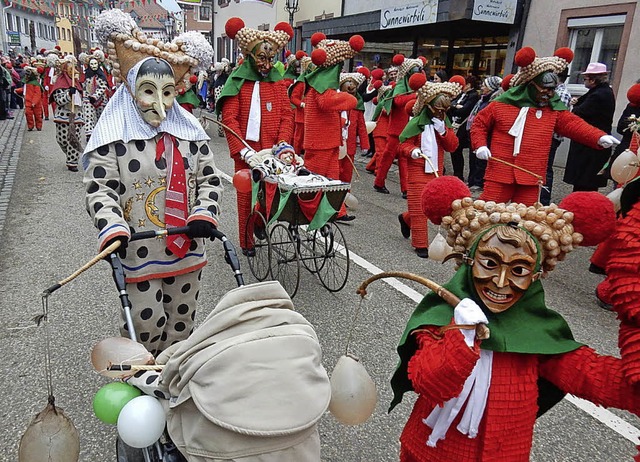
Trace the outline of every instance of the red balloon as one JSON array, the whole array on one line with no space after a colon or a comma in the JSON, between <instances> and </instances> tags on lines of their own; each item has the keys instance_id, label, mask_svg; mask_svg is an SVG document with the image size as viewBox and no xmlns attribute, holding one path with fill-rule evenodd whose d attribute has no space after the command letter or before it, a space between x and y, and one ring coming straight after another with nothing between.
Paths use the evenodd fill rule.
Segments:
<instances>
[{"instance_id":1,"label":"red balloon","mask_svg":"<svg viewBox=\"0 0 640 462\"><path fill-rule=\"evenodd\" d=\"M237 191L243 193L250 193L252 190L252 180L251 171L248 169L241 169L234 174L232 182Z\"/></svg>"}]
</instances>

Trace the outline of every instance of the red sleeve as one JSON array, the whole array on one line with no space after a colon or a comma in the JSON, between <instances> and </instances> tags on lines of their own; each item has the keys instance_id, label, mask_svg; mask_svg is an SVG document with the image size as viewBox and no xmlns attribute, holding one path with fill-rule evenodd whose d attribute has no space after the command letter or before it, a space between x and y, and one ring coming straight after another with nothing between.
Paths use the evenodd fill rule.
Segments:
<instances>
[{"instance_id":1,"label":"red sleeve","mask_svg":"<svg viewBox=\"0 0 640 462\"><path fill-rule=\"evenodd\" d=\"M427 328L428 332L422 332L416 333L417 337L418 349L409 361L408 366L408 376L416 393L422 395L428 399L438 403L442 403L460 394L466 380L471 373L479 357L479 348L472 349L467 346L461 332L456 329L448 330L440 340L431 335L437 333L437 328Z\"/></svg>"},{"instance_id":2,"label":"red sleeve","mask_svg":"<svg viewBox=\"0 0 640 462\"><path fill-rule=\"evenodd\" d=\"M457 148L458 150L459 140L456 134L452 129L447 127L445 130L445 134L441 136L438 132L436 135L438 142L444 151L449 152L454 152Z\"/></svg>"},{"instance_id":3,"label":"red sleeve","mask_svg":"<svg viewBox=\"0 0 640 462\"><path fill-rule=\"evenodd\" d=\"M582 347L574 351L541 359L540 374L554 384L563 391L587 400L597 405L627 410L637 415L640 414L640 388L631 386L623 377L622 364L620 359L609 356L598 355L594 350L588 347Z\"/></svg>"},{"instance_id":4,"label":"red sleeve","mask_svg":"<svg viewBox=\"0 0 640 462\"><path fill-rule=\"evenodd\" d=\"M400 144L398 148L398 152L400 156L410 157L413 149L420 147L420 135L416 135L406 140Z\"/></svg>"},{"instance_id":5,"label":"red sleeve","mask_svg":"<svg viewBox=\"0 0 640 462\"><path fill-rule=\"evenodd\" d=\"M589 124L576 115L568 111L561 111L556 123L554 131L560 135L571 139L579 143L594 149L603 149L597 144L600 137L606 135L605 132Z\"/></svg>"},{"instance_id":6,"label":"red sleeve","mask_svg":"<svg viewBox=\"0 0 640 462\"><path fill-rule=\"evenodd\" d=\"M317 101L318 103L318 107L323 111L347 111L355 108L357 104L357 100L355 97L344 92L338 92L330 88L323 93L318 95Z\"/></svg>"},{"instance_id":7,"label":"red sleeve","mask_svg":"<svg viewBox=\"0 0 640 462\"><path fill-rule=\"evenodd\" d=\"M302 100L304 96L304 91L305 87L304 83L298 82L300 83L295 83L291 90L290 96L290 100L293 105L299 108L301 106Z\"/></svg>"},{"instance_id":8,"label":"red sleeve","mask_svg":"<svg viewBox=\"0 0 640 462\"><path fill-rule=\"evenodd\" d=\"M494 121L494 111L497 104L490 104L486 107L477 113L472 123L470 132L471 150L473 151L482 146L489 146L489 135L493 127Z\"/></svg>"},{"instance_id":9,"label":"red sleeve","mask_svg":"<svg viewBox=\"0 0 640 462\"><path fill-rule=\"evenodd\" d=\"M240 126L238 118L240 111L240 94L224 97L222 111L222 122L236 133L242 136L243 131ZM233 135L229 134L226 138L231 156L237 155L245 146L245 145Z\"/></svg>"},{"instance_id":10,"label":"red sleeve","mask_svg":"<svg viewBox=\"0 0 640 462\"><path fill-rule=\"evenodd\" d=\"M415 93L410 93L412 94L408 94L399 96L395 96L393 99L393 106L395 106L404 111L404 109L406 105L409 101L414 100L417 98Z\"/></svg>"}]
</instances>

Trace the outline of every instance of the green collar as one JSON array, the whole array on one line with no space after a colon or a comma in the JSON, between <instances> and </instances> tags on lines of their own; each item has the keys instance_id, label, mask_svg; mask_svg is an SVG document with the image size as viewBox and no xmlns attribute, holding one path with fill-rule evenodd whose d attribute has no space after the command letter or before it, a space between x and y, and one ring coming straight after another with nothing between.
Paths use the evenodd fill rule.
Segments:
<instances>
[{"instance_id":1,"label":"green collar","mask_svg":"<svg viewBox=\"0 0 640 462\"><path fill-rule=\"evenodd\" d=\"M178 94L176 97L176 101L180 104L186 103L192 105L197 108L200 104L200 101L195 93L193 89L189 89L182 95Z\"/></svg>"},{"instance_id":2,"label":"green collar","mask_svg":"<svg viewBox=\"0 0 640 462\"><path fill-rule=\"evenodd\" d=\"M450 281L443 286L460 298L471 298L483 309L489 321L490 338L481 342L482 349L500 352L549 355L570 352L583 345L575 341L568 325L560 314L545 307L544 292L540 280L533 282L522 298L507 311L500 313L492 313L486 308L476 293L472 280L471 266L463 264ZM398 366L391 380L394 397L390 406L390 410L400 403L405 392L413 390L407 374L408 362L417 349L415 338L411 333L422 326L444 326L450 324L453 317L454 308L447 304L436 294L432 292L424 297L411 316L397 348L400 359Z\"/></svg>"},{"instance_id":3,"label":"green collar","mask_svg":"<svg viewBox=\"0 0 640 462\"><path fill-rule=\"evenodd\" d=\"M410 138L423 133L425 126L432 124L432 115L430 110L425 106L419 115L411 118L401 133L399 138L400 142L403 142ZM450 119L446 115L445 124L447 127L451 127Z\"/></svg>"},{"instance_id":4,"label":"green collar","mask_svg":"<svg viewBox=\"0 0 640 462\"><path fill-rule=\"evenodd\" d=\"M342 68L342 64L337 64L330 67L317 67L312 71L299 79L299 80L304 79L305 82L319 93L322 94L328 89L339 89L339 76Z\"/></svg>"},{"instance_id":5,"label":"green collar","mask_svg":"<svg viewBox=\"0 0 640 462\"><path fill-rule=\"evenodd\" d=\"M521 108L524 107L529 107L538 108L537 104L535 100L536 90L532 84L523 84L511 88L497 97L493 100ZM555 111L569 110L561 100L555 92L549 101L549 107Z\"/></svg>"},{"instance_id":6,"label":"green collar","mask_svg":"<svg viewBox=\"0 0 640 462\"><path fill-rule=\"evenodd\" d=\"M277 68L272 67L269 73L264 77L253 68L248 59L247 59L230 74L225 83L221 94L216 103L216 113L220 114L222 107L222 102L225 97L234 96L239 94L241 88L245 81L274 82L282 80L282 75Z\"/></svg>"}]
</instances>

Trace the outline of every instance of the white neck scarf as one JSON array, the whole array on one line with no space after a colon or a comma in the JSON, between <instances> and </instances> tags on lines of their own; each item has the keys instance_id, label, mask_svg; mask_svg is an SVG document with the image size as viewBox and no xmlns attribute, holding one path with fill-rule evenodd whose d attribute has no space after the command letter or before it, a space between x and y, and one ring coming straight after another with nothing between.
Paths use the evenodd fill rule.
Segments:
<instances>
[{"instance_id":1,"label":"white neck scarf","mask_svg":"<svg viewBox=\"0 0 640 462\"><path fill-rule=\"evenodd\" d=\"M259 81L255 81L252 94L250 107L246 130L246 139L250 141L260 141L261 116L261 102L259 86Z\"/></svg>"},{"instance_id":2,"label":"white neck scarf","mask_svg":"<svg viewBox=\"0 0 640 462\"><path fill-rule=\"evenodd\" d=\"M491 378L493 351L480 350L480 357L471 373L465 382L463 389L460 395L445 402L443 406L436 406L427 418L422 421L433 430L426 443L429 447L436 447L436 443L444 438L451 424L460 411L463 405L467 403L465 411L457 428L460 432L472 438L477 437L479 425L485 410Z\"/></svg>"},{"instance_id":3,"label":"white neck scarf","mask_svg":"<svg viewBox=\"0 0 640 462\"><path fill-rule=\"evenodd\" d=\"M438 146L435 134L434 126L431 124L427 124L424 128L421 138L421 151L431 162L431 164L425 160L425 173L434 173L433 167L437 169L439 159L438 152Z\"/></svg>"},{"instance_id":4,"label":"white neck scarf","mask_svg":"<svg viewBox=\"0 0 640 462\"><path fill-rule=\"evenodd\" d=\"M529 107L521 107L518 115L515 120L513 125L508 132L510 135L515 137L514 144L513 152L513 156L516 157L519 153L524 131L525 124L528 111Z\"/></svg>"}]
</instances>

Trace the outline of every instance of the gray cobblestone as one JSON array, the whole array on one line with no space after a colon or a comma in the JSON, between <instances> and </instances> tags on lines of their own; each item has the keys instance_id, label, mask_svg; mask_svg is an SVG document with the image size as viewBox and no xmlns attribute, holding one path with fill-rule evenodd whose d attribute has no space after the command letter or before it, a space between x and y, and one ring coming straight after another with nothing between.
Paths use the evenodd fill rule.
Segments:
<instances>
[{"instance_id":1,"label":"gray cobblestone","mask_svg":"<svg viewBox=\"0 0 640 462\"><path fill-rule=\"evenodd\" d=\"M8 119L0 122L0 143L4 148L0 153L0 239L2 237L8 206L13 188L17 164L18 162L26 125L24 116L22 110L14 110L14 119Z\"/></svg>"}]
</instances>

